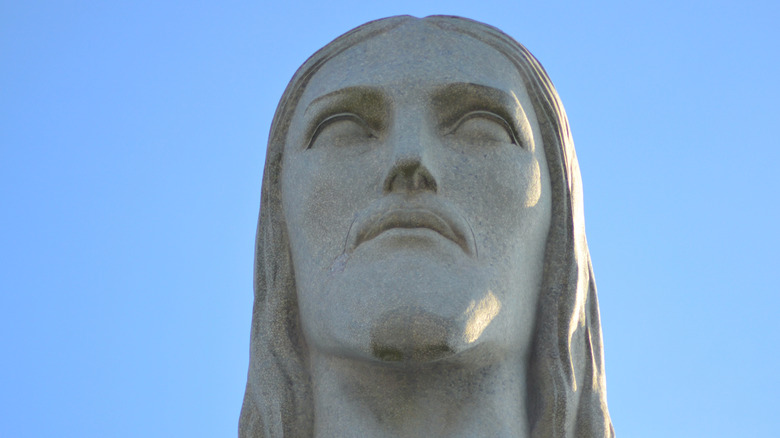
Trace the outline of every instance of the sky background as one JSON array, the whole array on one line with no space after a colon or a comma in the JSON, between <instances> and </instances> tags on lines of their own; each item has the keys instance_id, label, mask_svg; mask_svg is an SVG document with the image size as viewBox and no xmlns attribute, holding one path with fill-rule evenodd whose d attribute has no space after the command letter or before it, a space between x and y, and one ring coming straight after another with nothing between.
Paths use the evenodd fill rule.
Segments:
<instances>
[{"instance_id":1,"label":"sky background","mask_svg":"<svg viewBox=\"0 0 780 438\"><path fill-rule=\"evenodd\" d=\"M780 216L780 141L776 132L780 123L780 4L776 1L490 1L259 1L12 2L0 1L0 387L0 437L235 437L248 366L254 240L267 136L275 107L290 77L309 55L342 33L369 20L397 14L449 14L469 17L498 27L528 47L544 65L555 84L569 116L583 177L586 226L601 306L610 412L618 437L770 437L780 431L780 343L778 339Z\"/></svg>"}]
</instances>

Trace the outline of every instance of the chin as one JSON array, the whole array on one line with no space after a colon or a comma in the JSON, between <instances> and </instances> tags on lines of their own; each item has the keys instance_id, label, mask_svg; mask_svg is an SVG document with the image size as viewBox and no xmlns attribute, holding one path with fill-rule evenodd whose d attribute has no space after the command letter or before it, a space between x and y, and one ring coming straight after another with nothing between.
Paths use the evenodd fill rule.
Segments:
<instances>
[{"instance_id":1,"label":"chin","mask_svg":"<svg viewBox=\"0 0 780 438\"><path fill-rule=\"evenodd\" d=\"M424 365L486 366L502 357L506 349L497 343L493 331L486 331L474 340L469 337L469 318L448 319L420 308L404 307L387 312L380 317L370 329L370 360L384 363L390 366L416 368Z\"/></svg>"},{"instance_id":2,"label":"chin","mask_svg":"<svg viewBox=\"0 0 780 438\"><path fill-rule=\"evenodd\" d=\"M385 312L375 322L370 331L370 344L371 354L374 359L385 362L431 362L446 358L455 354L460 350L454 341L458 338L455 321L417 307L403 307Z\"/></svg>"},{"instance_id":3,"label":"chin","mask_svg":"<svg viewBox=\"0 0 780 438\"><path fill-rule=\"evenodd\" d=\"M482 343L483 332L497 314L501 305L489 289L488 270L479 268L471 258L450 257L437 258L423 252L405 253L401 251L378 257L352 257L341 271L329 274L327 281L315 282L317 289L302 294L309 298L319 297L314 301L301 300L302 308L307 314L303 319L317 322L308 332L308 346L337 355L393 364L429 363L455 358Z\"/></svg>"}]
</instances>

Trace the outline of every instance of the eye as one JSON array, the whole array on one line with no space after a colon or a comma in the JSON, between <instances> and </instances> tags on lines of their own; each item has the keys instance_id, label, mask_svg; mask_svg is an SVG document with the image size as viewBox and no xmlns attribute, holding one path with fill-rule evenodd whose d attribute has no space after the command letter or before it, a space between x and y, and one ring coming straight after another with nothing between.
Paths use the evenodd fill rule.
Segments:
<instances>
[{"instance_id":1,"label":"eye","mask_svg":"<svg viewBox=\"0 0 780 438\"><path fill-rule=\"evenodd\" d=\"M310 149L317 143L325 142L336 146L343 145L349 145L354 143L377 138L377 136L373 130L364 119L353 113L339 113L327 117L320 122L315 128L305 149Z\"/></svg>"},{"instance_id":2,"label":"eye","mask_svg":"<svg viewBox=\"0 0 780 438\"><path fill-rule=\"evenodd\" d=\"M479 110L470 112L459 119L447 133L447 135L455 135L459 138L475 143L481 144L485 142L492 142L509 143L517 145L521 145L516 136L513 128L506 119L490 111Z\"/></svg>"}]
</instances>

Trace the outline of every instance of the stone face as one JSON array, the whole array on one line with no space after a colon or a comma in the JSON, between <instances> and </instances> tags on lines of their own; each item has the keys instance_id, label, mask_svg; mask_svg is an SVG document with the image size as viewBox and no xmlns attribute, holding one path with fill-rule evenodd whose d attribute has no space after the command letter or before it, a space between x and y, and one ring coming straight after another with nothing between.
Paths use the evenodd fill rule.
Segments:
<instances>
[{"instance_id":1,"label":"stone face","mask_svg":"<svg viewBox=\"0 0 780 438\"><path fill-rule=\"evenodd\" d=\"M527 50L493 27L457 17L394 17L366 24L342 36L312 56L293 77L278 107L269 140L256 247L255 294L249 375L239 429L241 437L400 437L599 437L614 436L607 411L598 307L583 226L579 173L564 111L547 75Z\"/></svg>"}]
</instances>

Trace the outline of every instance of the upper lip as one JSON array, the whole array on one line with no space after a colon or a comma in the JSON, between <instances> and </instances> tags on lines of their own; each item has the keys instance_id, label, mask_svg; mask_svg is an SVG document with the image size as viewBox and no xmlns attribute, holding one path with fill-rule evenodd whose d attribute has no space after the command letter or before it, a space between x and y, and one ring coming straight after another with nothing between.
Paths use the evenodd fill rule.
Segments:
<instances>
[{"instance_id":1,"label":"upper lip","mask_svg":"<svg viewBox=\"0 0 780 438\"><path fill-rule=\"evenodd\" d=\"M426 228L437 232L460 246L466 253L476 255L476 248L473 233L469 225L463 217L447 204L434 196L426 196L422 199L398 199L392 195L382 199L357 216L351 226L347 240L347 251L353 250L362 243L370 240L387 230L398 228Z\"/></svg>"}]
</instances>

